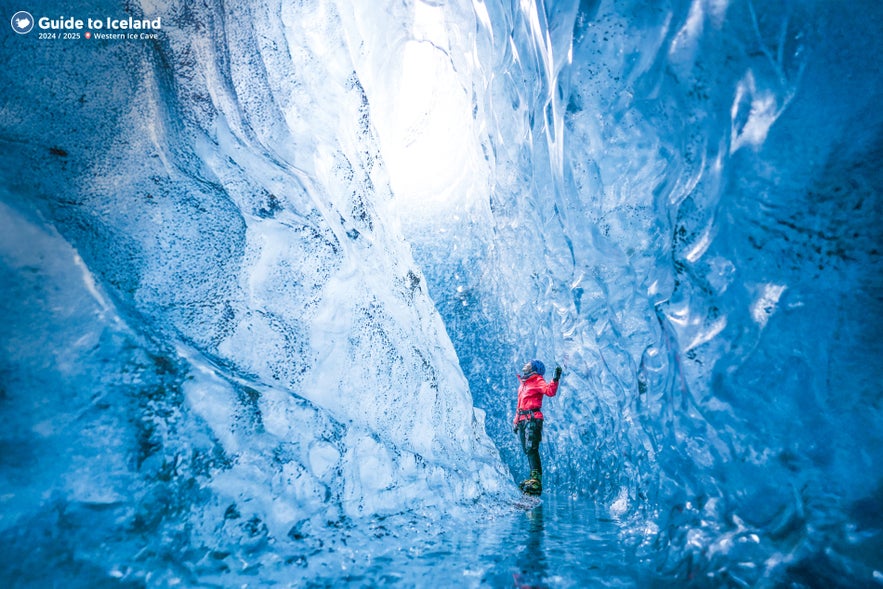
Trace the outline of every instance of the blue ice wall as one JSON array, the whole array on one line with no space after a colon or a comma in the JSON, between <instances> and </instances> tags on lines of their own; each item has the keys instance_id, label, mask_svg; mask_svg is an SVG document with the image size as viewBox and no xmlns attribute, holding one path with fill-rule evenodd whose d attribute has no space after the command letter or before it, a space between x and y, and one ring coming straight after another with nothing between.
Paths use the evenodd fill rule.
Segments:
<instances>
[{"instance_id":1,"label":"blue ice wall","mask_svg":"<svg viewBox=\"0 0 883 589\"><path fill-rule=\"evenodd\" d=\"M450 333L477 405L489 411L488 430L517 479L526 466L508 426L514 411L514 372L529 357L562 363L567 375L559 398L546 401L545 479L574 496L588 496L621 510L646 510L661 530L654 544L670 550L662 568L692 578L751 584L785 578L833 580L856 572L868 584L879 567L879 516L871 506L880 494L879 321L880 174L875 167L881 145L880 78L869 64L879 52L880 9L868 4L851 11L829 4L761 6L748 2L476 4L476 30L467 36L479 66L461 65L477 118L485 123L481 182L453 181L460 191L488 196L427 206L441 213L404 229Z\"/></svg>"},{"instance_id":2,"label":"blue ice wall","mask_svg":"<svg viewBox=\"0 0 883 589\"><path fill-rule=\"evenodd\" d=\"M340 565L360 549L379 583L374 555L391 549L393 520L421 534L419 521L492 511L510 499L526 465L510 429L518 367L533 356L566 371L559 396L548 400L543 453L547 488L631 521L622 537L667 580L682 584L873 586L882 579L880 310L881 130L879 60L883 12L874 2L761 5L747 1L362 3L319 0L291 3L86 2L76 16L163 18L156 42L50 42L4 30L5 67L0 73L0 251L2 288L0 382L3 577L31 587L67 579L156 586L347 578Z\"/></svg>"},{"instance_id":3,"label":"blue ice wall","mask_svg":"<svg viewBox=\"0 0 883 589\"><path fill-rule=\"evenodd\" d=\"M880 77L870 63L878 60L880 9L870 3L847 10L833 4L762 6L750 2L634 3L598 2L520 8L491 18L497 71L535 70L536 76L515 76L490 98L498 105L510 98L527 133L506 137L517 125L503 124L495 169L514 161L521 175L499 174L485 226L494 226L490 257L496 256L497 239L518 223L507 253L516 255L493 268L471 254L451 260L448 248L424 250L434 293L480 406L511 416L512 368L531 355L564 363L567 376L560 399L548 401L546 455L553 482L571 492L655 510L663 531L657 539L673 550L663 566L689 577L752 585L782 575L804 583L837 582L859 570L860 585L878 577L880 518L873 505L880 497L879 326L881 175L876 165L881 148ZM517 465L519 452L502 418L491 432L509 463ZM466 289L454 289L450 276L465 276ZM544 23L544 35L532 36L534 19Z\"/></svg>"},{"instance_id":4,"label":"blue ice wall","mask_svg":"<svg viewBox=\"0 0 883 589\"><path fill-rule=\"evenodd\" d=\"M235 583L239 575L290 578L292 568L301 578L348 564L330 547L381 533L351 522L414 510L448 514L460 508L484 510L515 493L457 363L457 357L408 247L384 216L390 192L363 90L348 57L336 6L146 4L142 7L102 2L79 5L76 18L162 17L161 41L45 38L4 31L4 50L14 57L0 77L2 90L3 348L2 356L3 468L3 577L23 586L45 586L71 577L90 587L102 582L158 586L207 582ZM286 544L285 555L267 546Z\"/></svg>"}]
</instances>

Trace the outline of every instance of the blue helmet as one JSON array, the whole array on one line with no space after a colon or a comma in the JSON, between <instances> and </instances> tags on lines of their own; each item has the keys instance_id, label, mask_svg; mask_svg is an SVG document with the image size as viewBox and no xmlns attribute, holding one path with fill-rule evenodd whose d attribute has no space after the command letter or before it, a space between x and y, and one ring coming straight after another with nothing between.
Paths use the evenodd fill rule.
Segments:
<instances>
[{"instance_id":1,"label":"blue helmet","mask_svg":"<svg viewBox=\"0 0 883 589\"><path fill-rule=\"evenodd\" d=\"M530 362L532 372L543 376L545 372L545 365L540 361L535 359Z\"/></svg>"}]
</instances>

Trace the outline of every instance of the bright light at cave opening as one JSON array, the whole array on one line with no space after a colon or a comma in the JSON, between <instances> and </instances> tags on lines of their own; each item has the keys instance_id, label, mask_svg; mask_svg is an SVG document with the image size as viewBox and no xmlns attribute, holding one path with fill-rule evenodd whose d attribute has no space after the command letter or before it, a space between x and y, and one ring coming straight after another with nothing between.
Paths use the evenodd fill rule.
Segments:
<instances>
[{"instance_id":1,"label":"bright light at cave opening","mask_svg":"<svg viewBox=\"0 0 883 589\"><path fill-rule=\"evenodd\" d=\"M471 84L467 74L456 72L449 52L443 7L430 6L417 1L411 39L405 45L401 60L400 78L389 103L391 110L383 143L384 155L397 204L411 212L434 213L455 208L469 193L475 174L475 163L479 152L468 89Z\"/></svg>"}]
</instances>

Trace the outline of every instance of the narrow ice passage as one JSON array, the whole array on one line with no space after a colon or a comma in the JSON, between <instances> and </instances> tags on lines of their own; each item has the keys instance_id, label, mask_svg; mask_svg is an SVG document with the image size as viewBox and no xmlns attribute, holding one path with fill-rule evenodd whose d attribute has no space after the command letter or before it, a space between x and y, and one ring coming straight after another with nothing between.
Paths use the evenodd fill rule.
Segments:
<instances>
[{"instance_id":1,"label":"narrow ice passage","mask_svg":"<svg viewBox=\"0 0 883 589\"><path fill-rule=\"evenodd\" d=\"M477 0L188 2L95 0L78 7L72 19L161 19L157 40L56 39L7 28L0 82L0 410L6 427L0 435L0 580L13 587L74 586L412 585L432 570L440 586L509 586L513 581L565 587L617 579L624 585L880 586L883 575L880 255L882 121L879 61L883 12L875 3L765 6L748 0L632 1ZM543 463L546 500L541 510L511 511L526 461L511 428L519 367L533 357L564 368L560 393L544 403ZM566 545L620 564L562 558ZM59 18L42 5L30 17Z\"/></svg>"}]
</instances>

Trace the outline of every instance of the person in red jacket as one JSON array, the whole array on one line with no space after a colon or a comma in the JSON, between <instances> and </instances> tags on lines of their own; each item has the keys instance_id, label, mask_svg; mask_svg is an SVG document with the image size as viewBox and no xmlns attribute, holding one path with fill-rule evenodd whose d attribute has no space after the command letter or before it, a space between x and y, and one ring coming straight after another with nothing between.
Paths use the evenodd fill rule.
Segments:
<instances>
[{"instance_id":1,"label":"person in red jacket","mask_svg":"<svg viewBox=\"0 0 883 589\"><path fill-rule=\"evenodd\" d=\"M517 375L519 383L516 415L513 424L513 430L519 437L524 452L527 456L530 468L530 477L519 485L526 494L539 495L542 491L542 469L539 451L539 445L542 438L543 416L541 409L544 396L554 396L557 392L562 370L556 365L552 382L547 383L543 377L545 370L544 364L538 360L531 360L522 369L522 375Z\"/></svg>"}]
</instances>

